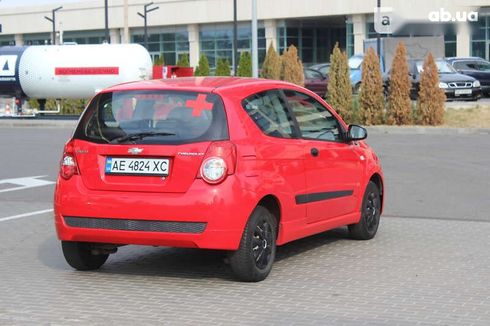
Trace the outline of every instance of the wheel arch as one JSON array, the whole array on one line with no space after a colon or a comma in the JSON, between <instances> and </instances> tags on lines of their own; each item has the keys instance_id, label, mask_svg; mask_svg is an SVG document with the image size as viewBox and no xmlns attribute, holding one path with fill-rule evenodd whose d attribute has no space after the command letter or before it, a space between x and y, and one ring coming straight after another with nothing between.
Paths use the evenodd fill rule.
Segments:
<instances>
[{"instance_id":1,"label":"wheel arch","mask_svg":"<svg viewBox=\"0 0 490 326\"><path fill-rule=\"evenodd\" d=\"M374 173L371 177L369 181L371 181L376 184L376 185L380 191L381 203L381 213L383 212L384 206L384 187L383 180L380 174L376 173Z\"/></svg>"},{"instance_id":2,"label":"wheel arch","mask_svg":"<svg viewBox=\"0 0 490 326\"><path fill-rule=\"evenodd\" d=\"M257 205L259 206L259 205L264 207L269 210L276 220L277 224L277 232L276 237L280 236L279 235L280 230L281 214L281 205L279 199L275 196L271 194L268 194L261 198Z\"/></svg>"}]
</instances>

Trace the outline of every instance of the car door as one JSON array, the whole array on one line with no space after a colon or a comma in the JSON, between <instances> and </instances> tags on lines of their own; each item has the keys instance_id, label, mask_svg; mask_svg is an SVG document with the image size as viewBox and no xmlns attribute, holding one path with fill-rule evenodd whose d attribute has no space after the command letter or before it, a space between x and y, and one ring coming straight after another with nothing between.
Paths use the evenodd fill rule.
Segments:
<instances>
[{"instance_id":1,"label":"car door","mask_svg":"<svg viewBox=\"0 0 490 326\"><path fill-rule=\"evenodd\" d=\"M325 95L327 88L327 81L320 72L312 69L306 69L304 70L305 78L305 87L318 95L322 97Z\"/></svg>"},{"instance_id":2,"label":"car door","mask_svg":"<svg viewBox=\"0 0 490 326\"><path fill-rule=\"evenodd\" d=\"M337 218L354 212L361 195L360 184L365 162L362 149L353 142L344 142L344 131L339 122L328 108L312 97L298 91L285 90L284 94L296 120L301 136L304 140L306 189L305 193L297 194L296 201L298 205L307 205L307 223L313 223L327 219Z\"/></svg>"}]
</instances>

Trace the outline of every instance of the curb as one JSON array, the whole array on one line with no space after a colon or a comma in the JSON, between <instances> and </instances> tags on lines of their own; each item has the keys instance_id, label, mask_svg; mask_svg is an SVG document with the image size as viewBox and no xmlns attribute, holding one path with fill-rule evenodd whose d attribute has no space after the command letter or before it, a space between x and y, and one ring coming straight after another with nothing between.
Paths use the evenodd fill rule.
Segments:
<instances>
[{"instance_id":1,"label":"curb","mask_svg":"<svg viewBox=\"0 0 490 326\"><path fill-rule=\"evenodd\" d=\"M416 126L383 126L367 126L368 134L396 134L400 135L407 134L419 134L442 135L481 134L485 134L490 135L490 128L464 128L442 127ZM17 119L0 119L0 128L23 128L27 127L38 128L57 128L74 129L78 122L77 120L48 120L26 119Z\"/></svg>"},{"instance_id":2,"label":"curb","mask_svg":"<svg viewBox=\"0 0 490 326\"><path fill-rule=\"evenodd\" d=\"M435 135L450 135L473 134L485 134L490 135L490 128L467 128L445 127L414 126L370 126L366 128L368 129L368 134L401 134L399 135L408 134L416 134L420 135L424 134Z\"/></svg>"}]
</instances>

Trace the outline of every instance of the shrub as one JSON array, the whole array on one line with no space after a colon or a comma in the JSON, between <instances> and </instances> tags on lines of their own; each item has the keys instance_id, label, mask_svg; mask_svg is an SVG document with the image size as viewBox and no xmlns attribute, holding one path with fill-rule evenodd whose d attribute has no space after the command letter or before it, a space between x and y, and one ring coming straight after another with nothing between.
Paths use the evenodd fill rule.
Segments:
<instances>
[{"instance_id":1,"label":"shrub","mask_svg":"<svg viewBox=\"0 0 490 326\"><path fill-rule=\"evenodd\" d=\"M195 70L195 76L208 76L210 75L210 71L209 64L207 57L203 54L201 54L199 61L199 63Z\"/></svg>"},{"instance_id":2,"label":"shrub","mask_svg":"<svg viewBox=\"0 0 490 326\"><path fill-rule=\"evenodd\" d=\"M281 78L281 58L271 43L269 47L262 67L261 76L263 78L269 79L280 80Z\"/></svg>"},{"instance_id":3,"label":"shrub","mask_svg":"<svg viewBox=\"0 0 490 326\"><path fill-rule=\"evenodd\" d=\"M392 64L388 99L387 118L386 123L400 125L412 123L412 110L410 96L411 83L409 73L406 48L403 42L399 42L396 51Z\"/></svg>"},{"instance_id":4,"label":"shrub","mask_svg":"<svg viewBox=\"0 0 490 326\"><path fill-rule=\"evenodd\" d=\"M163 53L159 56L154 58L153 63L154 65L158 65L162 66L166 63L164 63L164 58Z\"/></svg>"},{"instance_id":5,"label":"shrub","mask_svg":"<svg viewBox=\"0 0 490 326\"><path fill-rule=\"evenodd\" d=\"M188 54L186 53L182 54L180 54L179 57L178 61L176 65L180 67L190 67L189 58Z\"/></svg>"},{"instance_id":6,"label":"shrub","mask_svg":"<svg viewBox=\"0 0 490 326\"><path fill-rule=\"evenodd\" d=\"M419 95L416 112L417 123L424 125L439 125L443 123L444 113L444 103L446 99L445 94L443 89L439 88L439 79L437 66L431 53L430 52L424 62L423 69L420 75L420 87L418 95Z\"/></svg>"},{"instance_id":7,"label":"shrub","mask_svg":"<svg viewBox=\"0 0 490 326\"><path fill-rule=\"evenodd\" d=\"M217 66L215 74L217 76L230 76L231 72L230 68L230 64L228 60L224 58L220 58L217 62Z\"/></svg>"},{"instance_id":8,"label":"shrub","mask_svg":"<svg viewBox=\"0 0 490 326\"><path fill-rule=\"evenodd\" d=\"M351 106L352 108L352 91L349 73L348 61L346 53L341 51L337 42L330 57L331 66L329 72L329 81L327 91L327 99L329 103L339 114L346 122L350 122L352 115Z\"/></svg>"},{"instance_id":9,"label":"shrub","mask_svg":"<svg viewBox=\"0 0 490 326\"><path fill-rule=\"evenodd\" d=\"M363 59L362 68L361 90L359 95L360 107L360 118L363 123L367 125L381 124L383 119L384 104L383 83L378 56L373 48L369 48Z\"/></svg>"},{"instance_id":10,"label":"shrub","mask_svg":"<svg viewBox=\"0 0 490 326\"><path fill-rule=\"evenodd\" d=\"M247 51L245 51L241 53L238 67L237 72L237 76L244 77L251 77L252 75L252 59L250 53Z\"/></svg>"},{"instance_id":11,"label":"shrub","mask_svg":"<svg viewBox=\"0 0 490 326\"><path fill-rule=\"evenodd\" d=\"M284 51L284 52L281 58L281 74L284 81L290 82L300 86L304 86L304 72L302 63L298 56L297 49L294 45L290 45L288 49Z\"/></svg>"}]
</instances>

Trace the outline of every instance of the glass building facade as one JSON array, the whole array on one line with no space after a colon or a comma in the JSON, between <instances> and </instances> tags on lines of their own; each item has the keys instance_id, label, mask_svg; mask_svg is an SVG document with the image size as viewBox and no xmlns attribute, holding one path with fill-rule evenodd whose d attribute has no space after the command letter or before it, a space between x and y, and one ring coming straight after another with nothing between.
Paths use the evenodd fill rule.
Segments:
<instances>
[{"instance_id":1,"label":"glass building facade","mask_svg":"<svg viewBox=\"0 0 490 326\"><path fill-rule=\"evenodd\" d=\"M164 62L167 65L175 65L182 54L189 54L189 39L187 29L186 27L175 27L177 28L154 29L148 29L148 50L154 60L163 54ZM132 43L137 43L144 45L144 30L137 30L132 33Z\"/></svg>"},{"instance_id":2,"label":"glass building facade","mask_svg":"<svg viewBox=\"0 0 490 326\"><path fill-rule=\"evenodd\" d=\"M470 49L471 51L471 55L483 58L489 61L490 52L490 15L486 14L487 15L480 15L478 21L471 23L471 45Z\"/></svg>"}]
</instances>

